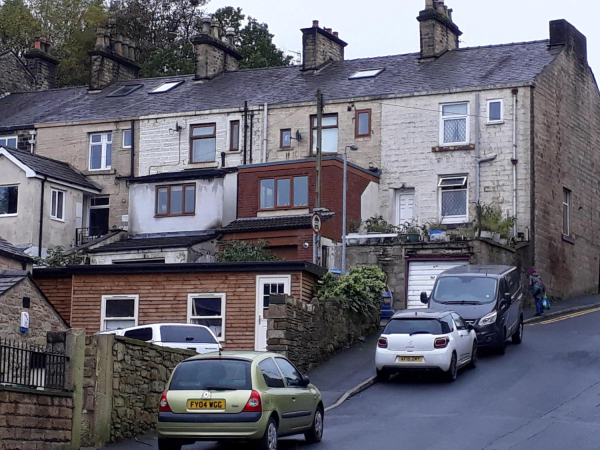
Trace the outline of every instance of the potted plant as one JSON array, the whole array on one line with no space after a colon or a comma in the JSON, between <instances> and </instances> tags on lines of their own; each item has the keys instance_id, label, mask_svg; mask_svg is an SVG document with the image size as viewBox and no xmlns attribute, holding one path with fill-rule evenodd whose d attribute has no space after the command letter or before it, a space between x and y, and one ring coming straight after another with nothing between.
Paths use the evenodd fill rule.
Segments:
<instances>
[{"instance_id":1,"label":"potted plant","mask_svg":"<svg viewBox=\"0 0 600 450\"><path fill-rule=\"evenodd\" d=\"M366 229L368 234L393 234L398 232L398 227L388 223L383 217L382 214L378 216L374 216L370 218L365 221ZM370 243L374 243L379 242L379 238L368 239ZM392 237L384 239L387 241L393 241Z\"/></svg>"},{"instance_id":2,"label":"potted plant","mask_svg":"<svg viewBox=\"0 0 600 450\"><path fill-rule=\"evenodd\" d=\"M429 234L428 232L431 242L442 241L447 241L447 231L446 233L447 227L440 223L428 223Z\"/></svg>"},{"instance_id":3,"label":"potted plant","mask_svg":"<svg viewBox=\"0 0 600 450\"><path fill-rule=\"evenodd\" d=\"M489 205L478 205L478 217L480 224L480 237L496 240L500 238L500 224L502 220L502 213L499 207Z\"/></svg>"},{"instance_id":4,"label":"potted plant","mask_svg":"<svg viewBox=\"0 0 600 450\"><path fill-rule=\"evenodd\" d=\"M500 222L499 226L499 230L500 236L498 242L503 245L507 245L508 243L511 229L515 226L516 221L514 217L509 216Z\"/></svg>"},{"instance_id":5,"label":"potted plant","mask_svg":"<svg viewBox=\"0 0 600 450\"><path fill-rule=\"evenodd\" d=\"M421 237L421 231L418 226L410 226L406 228L406 229L408 240L408 242L413 243L419 242Z\"/></svg>"}]
</instances>

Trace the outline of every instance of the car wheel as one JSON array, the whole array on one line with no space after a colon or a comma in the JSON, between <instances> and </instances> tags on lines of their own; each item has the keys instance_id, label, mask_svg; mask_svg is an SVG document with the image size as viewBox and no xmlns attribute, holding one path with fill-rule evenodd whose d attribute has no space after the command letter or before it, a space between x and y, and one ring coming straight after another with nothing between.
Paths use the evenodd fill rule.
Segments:
<instances>
[{"instance_id":1,"label":"car wheel","mask_svg":"<svg viewBox=\"0 0 600 450\"><path fill-rule=\"evenodd\" d=\"M173 439L169 439L159 438L158 441L158 449L161 450L181 450L183 445L181 441Z\"/></svg>"},{"instance_id":2,"label":"car wheel","mask_svg":"<svg viewBox=\"0 0 600 450\"><path fill-rule=\"evenodd\" d=\"M512 343L517 345L521 343L522 342L524 329L523 317L521 317L519 323L518 329L516 331L512 336Z\"/></svg>"},{"instance_id":3,"label":"car wheel","mask_svg":"<svg viewBox=\"0 0 600 450\"><path fill-rule=\"evenodd\" d=\"M469 364L469 368L471 369L475 369L477 367L478 359L478 349L476 344L474 344L473 347L471 358L471 360Z\"/></svg>"},{"instance_id":4,"label":"car wheel","mask_svg":"<svg viewBox=\"0 0 600 450\"><path fill-rule=\"evenodd\" d=\"M308 443L319 443L322 439L324 427L324 416L323 409L321 405L319 405L316 410L314 418L312 425L310 429L304 433L305 438Z\"/></svg>"},{"instance_id":5,"label":"car wheel","mask_svg":"<svg viewBox=\"0 0 600 450\"><path fill-rule=\"evenodd\" d=\"M505 329L503 334L503 338L501 342L498 346L497 348L497 352L499 355L503 355L506 353L507 341L507 336L506 329Z\"/></svg>"},{"instance_id":6,"label":"car wheel","mask_svg":"<svg viewBox=\"0 0 600 450\"><path fill-rule=\"evenodd\" d=\"M272 416L269 420L263 436L256 446L257 450L277 450L278 439L277 424Z\"/></svg>"},{"instance_id":7,"label":"car wheel","mask_svg":"<svg viewBox=\"0 0 600 450\"><path fill-rule=\"evenodd\" d=\"M452 353L452 357L448 371L446 371L445 375L448 382L453 382L457 379L458 369L457 357L456 353Z\"/></svg>"},{"instance_id":8,"label":"car wheel","mask_svg":"<svg viewBox=\"0 0 600 450\"><path fill-rule=\"evenodd\" d=\"M377 381L381 382L385 382L389 381L391 375L388 371L376 369L376 377Z\"/></svg>"}]
</instances>

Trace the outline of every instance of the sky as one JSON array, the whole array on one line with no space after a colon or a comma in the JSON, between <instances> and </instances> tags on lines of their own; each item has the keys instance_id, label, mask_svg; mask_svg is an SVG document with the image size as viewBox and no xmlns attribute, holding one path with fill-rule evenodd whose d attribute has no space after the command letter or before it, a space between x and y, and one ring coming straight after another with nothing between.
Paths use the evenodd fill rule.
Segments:
<instances>
[{"instance_id":1,"label":"sky","mask_svg":"<svg viewBox=\"0 0 600 450\"><path fill-rule=\"evenodd\" d=\"M419 51L419 25L416 19L418 12L424 8L425 0L211 0L206 7L208 14L223 6L241 7L244 13L268 24L276 45L285 51L300 52L302 44L300 28L311 27L313 19L319 20L320 24L340 33L339 37L347 43L345 58L350 59L408 53ZM549 39L549 21L557 19L566 19L588 37L588 60L597 76L600 72L600 29L596 16L599 11L600 2L592 0L446 0L446 5L454 10L453 19L463 33L460 46L468 47L545 39Z\"/></svg>"}]
</instances>

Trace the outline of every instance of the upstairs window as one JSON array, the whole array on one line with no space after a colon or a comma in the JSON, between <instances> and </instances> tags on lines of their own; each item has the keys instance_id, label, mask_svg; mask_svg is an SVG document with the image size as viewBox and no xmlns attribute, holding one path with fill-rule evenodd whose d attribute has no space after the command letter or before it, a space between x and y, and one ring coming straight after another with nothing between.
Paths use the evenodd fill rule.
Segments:
<instances>
[{"instance_id":1,"label":"upstairs window","mask_svg":"<svg viewBox=\"0 0 600 450\"><path fill-rule=\"evenodd\" d=\"M0 146L4 146L16 149L17 148L18 138L17 136L1 136L0 139Z\"/></svg>"},{"instance_id":2,"label":"upstairs window","mask_svg":"<svg viewBox=\"0 0 600 450\"><path fill-rule=\"evenodd\" d=\"M18 186L0 186L0 216L16 215L18 211Z\"/></svg>"},{"instance_id":3,"label":"upstairs window","mask_svg":"<svg viewBox=\"0 0 600 450\"><path fill-rule=\"evenodd\" d=\"M291 129L281 129L280 132L280 148L283 149L287 149L291 148Z\"/></svg>"},{"instance_id":4,"label":"upstairs window","mask_svg":"<svg viewBox=\"0 0 600 450\"><path fill-rule=\"evenodd\" d=\"M65 203L65 195L64 191L57 190L52 188L51 193L51 218L57 220L64 221Z\"/></svg>"},{"instance_id":5,"label":"upstairs window","mask_svg":"<svg viewBox=\"0 0 600 450\"><path fill-rule=\"evenodd\" d=\"M191 163L197 163L214 162L216 157L216 124L210 124L192 125L191 130L190 146L191 150Z\"/></svg>"},{"instance_id":6,"label":"upstairs window","mask_svg":"<svg viewBox=\"0 0 600 450\"><path fill-rule=\"evenodd\" d=\"M439 181L438 187L440 191L440 221L443 223L465 223L468 219L468 203L467 180L467 176L450 176L446 177L441 177Z\"/></svg>"},{"instance_id":7,"label":"upstairs window","mask_svg":"<svg viewBox=\"0 0 600 450\"><path fill-rule=\"evenodd\" d=\"M337 114L328 114L322 116L322 153L338 153L338 119ZM313 154L317 154L317 116L311 116L311 146Z\"/></svg>"},{"instance_id":8,"label":"upstairs window","mask_svg":"<svg viewBox=\"0 0 600 450\"><path fill-rule=\"evenodd\" d=\"M570 236L571 232L570 227L570 212L571 196L571 192L569 189L563 188L563 235Z\"/></svg>"},{"instance_id":9,"label":"upstairs window","mask_svg":"<svg viewBox=\"0 0 600 450\"><path fill-rule=\"evenodd\" d=\"M301 177L270 179L264 179L260 181L260 209L281 209L300 208L308 206L308 176L301 176Z\"/></svg>"},{"instance_id":10,"label":"upstairs window","mask_svg":"<svg viewBox=\"0 0 600 450\"><path fill-rule=\"evenodd\" d=\"M98 133L90 135L89 170L106 170L111 169L112 159L112 133L108 132L109 133Z\"/></svg>"},{"instance_id":11,"label":"upstairs window","mask_svg":"<svg viewBox=\"0 0 600 450\"><path fill-rule=\"evenodd\" d=\"M371 134L371 112L370 108L365 110L357 110L355 117L355 137L369 137Z\"/></svg>"},{"instance_id":12,"label":"upstairs window","mask_svg":"<svg viewBox=\"0 0 600 450\"><path fill-rule=\"evenodd\" d=\"M229 151L239 151L240 149L239 141L240 141L240 120L230 121L230 146Z\"/></svg>"},{"instance_id":13,"label":"upstairs window","mask_svg":"<svg viewBox=\"0 0 600 450\"><path fill-rule=\"evenodd\" d=\"M179 185L157 186L156 191L156 216L174 216L195 215L195 184L185 184Z\"/></svg>"},{"instance_id":14,"label":"upstairs window","mask_svg":"<svg viewBox=\"0 0 600 450\"><path fill-rule=\"evenodd\" d=\"M127 130L123 130L122 135L123 133L123 141L122 148L127 149L131 148L132 146L132 130L130 129L125 129Z\"/></svg>"},{"instance_id":15,"label":"upstairs window","mask_svg":"<svg viewBox=\"0 0 600 450\"><path fill-rule=\"evenodd\" d=\"M488 106L487 110L488 112L488 118L487 122L490 124L503 122L504 107L503 106L503 100L499 99L500 100L488 100L487 104Z\"/></svg>"},{"instance_id":16,"label":"upstairs window","mask_svg":"<svg viewBox=\"0 0 600 450\"><path fill-rule=\"evenodd\" d=\"M469 110L469 104L466 102L462 103L446 104L441 105L440 136L440 145L461 145L468 144L469 136L469 122L468 118Z\"/></svg>"}]
</instances>

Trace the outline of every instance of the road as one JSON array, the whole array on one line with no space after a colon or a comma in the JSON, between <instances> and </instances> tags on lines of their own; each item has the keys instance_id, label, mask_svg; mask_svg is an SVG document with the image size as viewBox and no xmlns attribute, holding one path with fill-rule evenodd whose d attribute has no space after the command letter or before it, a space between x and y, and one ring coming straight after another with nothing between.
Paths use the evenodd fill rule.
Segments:
<instances>
[{"instance_id":1,"label":"road","mask_svg":"<svg viewBox=\"0 0 600 450\"><path fill-rule=\"evenodd\" d=\"M414 376L377 384L327 414L324 441L320 444L310 446L305 444L302 437L283 439L278 447L282 450L311 449L328 450L332 449L363 450L372 448L429 450L474 449L499 450L537 450L600 449L600 311L526 327L523 344L509 347L505 356L483 355L476 370L463 370L455 383L448 384L432 376ZM109 449L145 450L157 447L155 439L146 444L133 443L112 445ZM217 450L224 447L211 443L198 443L183 449ZM234 444L235 449L252 448Z\"/></svg>"}]
</instances>

